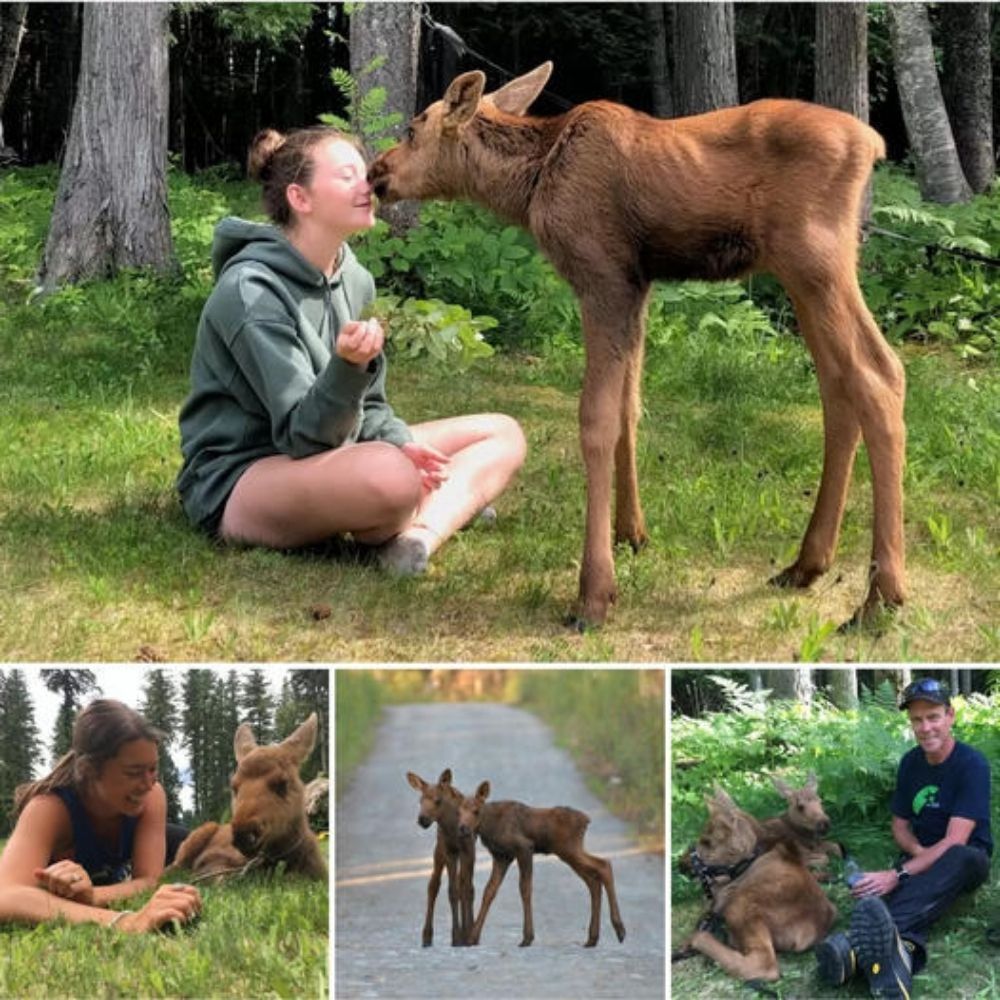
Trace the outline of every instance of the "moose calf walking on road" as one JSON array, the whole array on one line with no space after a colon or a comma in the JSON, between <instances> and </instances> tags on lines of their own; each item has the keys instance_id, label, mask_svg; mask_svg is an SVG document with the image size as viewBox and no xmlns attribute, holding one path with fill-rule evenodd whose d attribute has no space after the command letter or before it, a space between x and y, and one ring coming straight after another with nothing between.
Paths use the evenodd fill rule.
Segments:
<instances>
[{"instance_id":1,"label":"moose calf walking on road","mask_svg":"<svg viewBox=\"0 0 1000 1000\"><path fill-rule=\"evenodd\" d=\"M467 945L473 922L473 872L475 861L475 838L459 836L459 807L464 797L452 784L452 771L446 768L439 777L437 784L431 785L412 772L407 772L407 779L410 785L421 793L420 809L417 821L421 827L426 828L437 822L437 836L434 853L432 874L427 887L427 907L421 942L424 947L431 946L433 938L433 913L441 881L442 870L447 869L449 882L448 893L452 914L452 946Z\"/></svg>"},{"instance_id":2,"label":"moose calf walking on road","mask_svg":"<svg viewBox=\"0 0 1000 1000\"><path fill-rule=\"evenodd\" d=\"M588 853L582 844L590 819L585 813L568 807L534 808L516 801L486 802L490 791L489 781L483 781L473 797L464 797L459 810L459 833L473 842L477 834L492 855L493 867L469 941L473 945L478 944L489 908L511 862L516 860L518 864L523 911L523 936L521 946L530 946L534 937L531 896L533 857L536 853L556 855L573 869L586 883L591 895L591 915L586 947L596 946L599 937L601 890L602 885L607 893L613 926L620 942L624 940L625 930L618 907L611 864L607 860Z\"/></svg>"}]
</instances>

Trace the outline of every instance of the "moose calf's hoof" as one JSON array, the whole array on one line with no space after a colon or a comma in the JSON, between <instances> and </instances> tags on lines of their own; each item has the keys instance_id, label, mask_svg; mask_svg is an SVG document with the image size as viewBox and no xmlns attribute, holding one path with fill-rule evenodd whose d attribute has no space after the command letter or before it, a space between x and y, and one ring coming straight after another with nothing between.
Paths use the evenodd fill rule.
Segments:
<instances>
[{"instance_id":1,"label":"moose calf's hoof","mask_svg":"<svg viewBox=\"0 0 1000 1000\"><path fill-rule=\"evenodd\" d=\"M782 589L806 589L822 574L824 570L802 568L796 562L789 566L768 580L769 585Z\"/></svg>"}]
</instances>

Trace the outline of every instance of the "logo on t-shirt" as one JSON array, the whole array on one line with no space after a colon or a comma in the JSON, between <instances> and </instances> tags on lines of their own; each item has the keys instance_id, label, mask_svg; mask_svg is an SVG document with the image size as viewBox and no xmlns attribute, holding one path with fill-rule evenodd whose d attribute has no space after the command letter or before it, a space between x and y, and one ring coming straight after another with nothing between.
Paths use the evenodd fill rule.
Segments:
<instances>
[{"instance_id":1,"label":"logo on t-shirt","mask_svg":"<svg viewBox=\"0 0 1000 1000\"><path fill-rule=\"evenodd\" d=\"M925 807L935 809L940 808L940 804L937 798L939 787L935 785L927 785L920 789L914 797L913 802L913 809L914 815L919 815Z\"/></svg>"}]
</instances>

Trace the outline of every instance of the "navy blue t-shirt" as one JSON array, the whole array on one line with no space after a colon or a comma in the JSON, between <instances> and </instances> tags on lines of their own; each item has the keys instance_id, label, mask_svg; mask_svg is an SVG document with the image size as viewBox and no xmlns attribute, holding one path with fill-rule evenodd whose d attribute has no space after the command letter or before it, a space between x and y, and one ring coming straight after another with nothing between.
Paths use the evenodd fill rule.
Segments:
<instances>
[{"instance_id":1,"label":"navy blue t-shirt","mask_svg":"<svg viewBox=\"0 0 1000 1000\"><path fill-rule=\"evenodd\" d=\"M87 871L93 885L98 886L108 885L127 880L131 877L132 857L135 833L138 821L137 817L127 816L122 817L119 841L114 849L99 840L76 792L70 787L58 787L52 790L64 803L69 813L73 836L73 859Z\"/></svg>"},{"instance_id":2,"label":"navy blue t-shirt","mask_svg":"<svg viewBox=\"0 0 1000 1000\"><path fill-rule=\"evenodd\" d=\"M905 754L900 763L891 808L892 814L908 821L917 840L923 847L931 846L944 838L950 818L957 817L974 820L976 825L967 843L992 854L993 844L990 825L990 770L985 756L968 745L957 740L946 761L936 765L929 764L921 747L915 747Z\"/></svg>"}]
</instances>

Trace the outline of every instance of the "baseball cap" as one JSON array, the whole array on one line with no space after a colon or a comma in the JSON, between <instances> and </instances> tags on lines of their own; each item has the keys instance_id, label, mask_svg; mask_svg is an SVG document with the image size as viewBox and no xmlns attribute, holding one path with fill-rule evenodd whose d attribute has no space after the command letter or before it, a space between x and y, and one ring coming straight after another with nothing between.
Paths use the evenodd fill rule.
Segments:
<instances>
[{"instance_id":1,"label":"baseball cap","mask_svg":"<svg viewBox=\"0 0 1000 1000\"><path fill-rule=\"evenodd\" d=\"M951 706L950 689L947 683L930 677L925 677L914 681L905 687L900 697L899 710L905 710L912 701L921 700L947 706Z\"/></svg>"}]
</instances>

